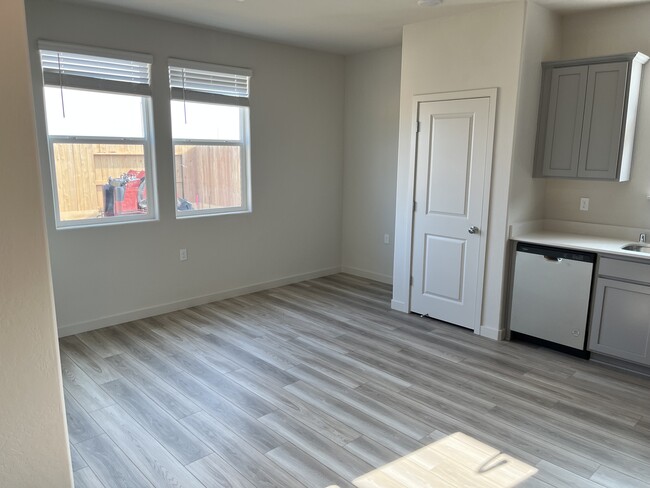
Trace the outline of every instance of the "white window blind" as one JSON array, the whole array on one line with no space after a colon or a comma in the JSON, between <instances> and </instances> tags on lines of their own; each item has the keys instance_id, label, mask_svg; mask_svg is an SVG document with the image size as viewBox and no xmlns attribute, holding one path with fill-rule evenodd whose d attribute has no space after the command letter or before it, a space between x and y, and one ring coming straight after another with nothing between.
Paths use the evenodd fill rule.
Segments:
<instances>
[{"instance_id":1,"label":"white window blind","mask_svg":"<svg viewBox=\"0 0 650 488\"><path fill-rule=\"evenodd\" d=\"M249 106L249 83L252 72L247 69L169 59L169 77L172 99L200 102L217 103L226 105Z\"/></svg>"},{"instance_id":2,"label":"white window blind","mask_svg":"<svg viewBox=\"0 0 650 488\"><path fill-rule=\"evenodd\" d=\"M112 55L102 56L83 52L83 48L79 48L79 52L72 52L73 48L57 49L56 45L47 45L48 49L41 44L40 56L43 73L44 84L50 86L57 86L150 96L150 74L151 62L146 55L123 53L116 53Z\"/></svg>"}]
</instances>

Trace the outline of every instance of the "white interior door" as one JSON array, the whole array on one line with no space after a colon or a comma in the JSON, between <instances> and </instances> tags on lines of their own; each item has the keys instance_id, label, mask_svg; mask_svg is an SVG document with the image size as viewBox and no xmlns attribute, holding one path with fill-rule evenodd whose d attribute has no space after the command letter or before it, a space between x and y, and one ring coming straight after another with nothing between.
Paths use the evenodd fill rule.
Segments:
<instances>
[{"instance_id":1,"label":"white interior door","mask_svg":"<svg viewBox=\"0 0 650 488\"><path fill-rule=\"evenodd\" d=\"M415 202L413 229L411 310L418 313L462 326L474 329L479 311L477 305L484 266L484 255L481 251L486 229L480 228L487 205L484 195L484 184L491 158L487 147L492 147L493 129L489 122L490 110L490 97L425 102L419 103L416 163Z\"/></svg>"}]
</instances>

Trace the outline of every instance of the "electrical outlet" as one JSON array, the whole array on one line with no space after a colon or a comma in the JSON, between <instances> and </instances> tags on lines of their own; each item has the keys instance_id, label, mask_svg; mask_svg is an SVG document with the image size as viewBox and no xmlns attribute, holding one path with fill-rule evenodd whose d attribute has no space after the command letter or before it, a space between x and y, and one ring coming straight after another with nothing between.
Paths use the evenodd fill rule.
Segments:
<instances>
[{"instance_id":1,"label":"electrical outlet","mask_svg":"<svg viewBox=\"0 0 650 488\"><path fill-rule=\"evenodd\" d=\"M383 239L384 244L390 244L390 235L388 234L384 234L384 241Z\"/></svg>"},{"instance_id":2,"label":"electrical outlet","mask_svg":"<svg viewBox=\"0 0 650 488\"><path fill-rule=\"evenodd\" d=\"M188 259L187 250L188 249L182 248L184 249L180 249L180 261L185 261Z\"/></svg>"},{"instance_id":3,"label":"electrical outlet","mask_svg":"<svg viewBox=\"0 0 650 488\"><path fill-rule=\"evenodd\" d=\"M589 209L589 205L590 199L588 198L581 198L580 201L580 210L583 211L588 211Z\"/></svg>"}]
</instances>

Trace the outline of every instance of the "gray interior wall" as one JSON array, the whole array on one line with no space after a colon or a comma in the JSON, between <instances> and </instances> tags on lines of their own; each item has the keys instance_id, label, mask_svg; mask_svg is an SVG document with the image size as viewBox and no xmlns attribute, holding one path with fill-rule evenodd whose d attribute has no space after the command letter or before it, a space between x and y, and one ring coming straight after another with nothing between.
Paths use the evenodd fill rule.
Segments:
<instances>
[{"instance_id":1,"label":"gray interior wall","mask_svg":"<svg viewBox=\"0 0 650 488\"><path fill-rule=\"evenodd\" d=\"M544 218L544 204L546 179L532 177L538 118L538 113L541 84L541 62L557 59L560 55L561 43L561 22L557 15L529 0L526 4L525 20L516 117L512 168L508 214L508 222L511 224Z\"/></svg>"},{"instance_id":2,"label":"gray interior wall","mask_svg":"<svg viewBox=\"0 0 650 488\"><path fill-rule=\"evenodd\" d=\"M344 65L343 57L135 15L57 2L30 0L26 3L34 79L39 78L36 39L42 39L154 54L152 79L160 221L90 228L58 230L54 228L52 195L42 117L38 125L44 174L45 202L59 327L68 333L92 326L102 326L183 306L231 291L265 283L338 271L340 264L343 131ZM251 89L252 181L252 214L176 220L174 214L174 193L166 60L171 57L252 68ZM38 83L34 91L37 114L42 114L42 90ZM187 248L189 260L179 262L179 248Z\"/></svg>"},{"instance_id":3,"label":"gray interior wall","mask_svg":"<svg viewBox=\"0 0 650 488\"><path fill-rule=\"evenodd\" d=\"M73 487L69 456L53 302L39 175L24 7L22 0L3 0L0 4L0 61L4 72L0 79L0 179L2 186L0 199L0 487Z\"/></svg>"},{"instance_id":4,"label":"gray interior wall","mask_svg":"<svg viewBox=\"0 0 650 488\"><path fill-rule=\"evenodd\" d=\"M549 179L546 184L545 205L545 218L554 219L643 228L650 229L650 202L646 197L650 192L650 138L646 137L650 129L650 66L646 64L642 81L632 167L631 181L623 183L613 182ZM650 21L650 4L571 15L562 18L562 59L581 58L640 51L650 55L650 37L647 32ZM579 211L580 197L590 197L590 207L588 212Z\"/></svg>"},{"instance_id":5,"label":"gray interior wall","mask_svg":"<svg viewBox=\"0 0 650 488\"><path fill-rule=\"evenodd\" d=\"M396 181L401 63L401 45L346 57L345 70L344 168L343 175L343 207L342 264L345 271L390 283L392 279ZM384 243L384 234L389 234L389 244Z\"/></svg>"}]
</instances>

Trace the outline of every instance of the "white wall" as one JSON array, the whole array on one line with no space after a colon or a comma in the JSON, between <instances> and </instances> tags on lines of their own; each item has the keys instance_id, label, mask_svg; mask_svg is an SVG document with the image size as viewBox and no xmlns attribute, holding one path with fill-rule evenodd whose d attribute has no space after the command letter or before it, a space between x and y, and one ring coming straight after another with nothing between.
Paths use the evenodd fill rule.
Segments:
<instances>
[{"instance_id":1,"label":"white wall","mask_svg":"<svg viewBox=\"0 0 650 488\"><path fill-rule=\"evenodd\" d=\"M24 8L22 0L3 0L0 4L0 63L3 67L0 83L0 178L2 185L0 197L0 487L71 487L72 483L65 418L51 284L39 176Z\"/></svg>"},{"instance_id":2,"label":"white wall","mask_svg":"<svg viewBox=\"0 0 650 488\"><path fill-rule=\"evenodd\" d=\"M545 213L546 218L650 229L650 202L645 198L650 192L650 138L646 137L650 130L650 66L646 65L642 83L632 167L631 181L625 183L609 182L594 182L574 180L548 180L546 186ZM650 5L646 4L633 7L606 10L566 16L562 21L562 59L580 58L639 51L650 54L650 37L647 30L650 25ZM590 197L590 208L588 212L579 212L579 201L581 197Z\"/></svg>"},{"instance_id":3,"label":"white wall","mask_svg":"<svg viewBox=\"0 0 650 488\"><path fill-rule=\"evenodd\" d=\"M70 4L36 0L27 2L28 28L33 50L37 38L154 54L153 80L160 221L99 228L56 230L53 225L52 193L47 172L44 178L46 211L58 321L68 334L85 328L109 325L133 318L216 298L228 290L245 289L253 285L334 272L340 268L343 137L344 59L340 56L265 42L241 36L122 13ZM254 72L251 85L252 179L253 214L175 220L166 58L175 57L251 68ZM37 114L42 113L42 95L40 85L34 90ZM181 264L178 249L187 248L190 260ZM34 49L32 63L35 80L38 76L37 53ZM47 169L47 150L42 143L41 157ZM45 134L42 120L38 126L42 142Z\"/></svg>"},{"instance_id":4,"label":"white wall","mask_svg":"<svg viewBox=\"0 0 650 488\"><path fill-rule=\"evenodd\" d=\"M407 236L411 234L411 191L413 174L410 158L412 111L412 97L417 94L435 93L494 87L498 87L494 153L490 202L486 271L484 290L481 333L494 338L500 336L507 225L508 196L513 146L513 140L525 4L518 2L487 7L462 14L405 26L403 38L397 200L393 306L398 309L408 310L409 269Z\"/></svg>"},{"instance_id":5,"label":"white wall","mask_svg":"<svg viewBox=\"0 0 650 488\"><path fill-rule=\"evenodd\" d=\"M343 271L350 272L388 283L392 283L393 251L393 235L395 224L395 196L396 184L401 58L401 45L346 57L345 70L344 170L343 175L343 216L342 259ZM389 234L390 244L384 244L384 234Z\"/></svg>"},{"instance_id":6,"label":"white wall","mask_svg":"<svg viewBox=\"0 0 650 488\"><path fill-rule=\"evenodd\" d=\"M561 22L557 15L531 1L526 3L524 34L522 50L513 155L508 220L509 224L544 219L544 206L546 179L532 177L537 128L537 122L541 84L541 62L559 59L561 46Z\"/></svg>"}]
</instances>

